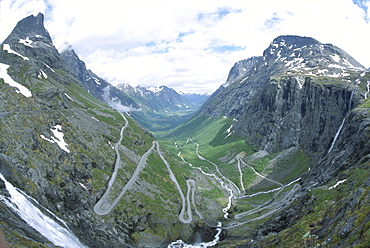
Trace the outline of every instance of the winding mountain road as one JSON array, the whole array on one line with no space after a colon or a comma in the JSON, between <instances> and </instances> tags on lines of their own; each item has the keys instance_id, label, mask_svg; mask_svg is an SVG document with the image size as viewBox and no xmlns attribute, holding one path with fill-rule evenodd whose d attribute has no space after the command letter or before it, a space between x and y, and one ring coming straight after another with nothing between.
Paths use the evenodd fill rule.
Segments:
<instances>
[{"instance_id":1,"label":"winding mountain road","mask_svg":"<svg viewBox=\"0 0 370 248\"><path fill-rule=\"evenodd\" d=\"M158 141L153 141L152 147L141 157L137 167L134 173L130 179L125 185L122 189L119 195L110 203L107 199L111 191L113 185L116 179L121 160L120 158L119 147L121 143L123 137L123 133L124 129L128 127L128 122L125 116L121 114L126 123L121 129L120 133L120 137L119 141L115 144L114 148L116 152L116 158L114 170L108 183L108 186L105 192L99 201L95 204L94 208L94 212L99 215L105 215L109 213L117 204L122 197L135 181L142 169L146 162L147 158L156 146L157 148L157 152L160 157L165 164L169 172L170 178L174 183L179 193L182 200L182 206L181 211L179 216L179 220L184 223L191 223L193 219L191 206L191 202L192 202L196 213L200 219L204 219L203 218L202 214L196 209L194 192L195 190L195 182L193 179L189 179L186 181L187 185L187 194L186 199L176 178L171 169L170 165L167 161L163 156ZM187 218L184 217L187 215Z\"/></svg>"},{"instance_id":2,"label":"winding mountain road","mask_svg":"<svg viewBox=\"0 0 370 248\"><path fill-rule=\"evenodd\" d=\"M119 147L121 143L124 129L128 126L128 122L125 116L121 114L124 119L126 123L122 128L120 133L120 137L119 141L115 144L114 148L116 152L116 158L115 167L111 177L108 183L108 187L101 199L95 204L94 209L95 213L99 215L105 215L109 213L115 206L128 189L129 189L136 179L146 162L147 157L151 153L155 145L154 141L151 148L142 156L134 173L130 179L127 183L123 188L120 194L111 203L107 202L107 198L109 195L113 184L114 184L117 174L121 160L120 161Z\"/></svg>"}]
</instances>

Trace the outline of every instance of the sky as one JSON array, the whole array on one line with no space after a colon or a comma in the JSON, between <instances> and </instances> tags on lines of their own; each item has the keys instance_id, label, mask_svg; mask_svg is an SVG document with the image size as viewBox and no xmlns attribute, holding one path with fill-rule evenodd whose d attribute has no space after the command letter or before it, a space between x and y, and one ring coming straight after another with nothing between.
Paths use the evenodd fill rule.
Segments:
<instances>
[{"instance_id":1,"label":"sky","mask_svg":"<svg viewBox=\"0 0 370 248\"><path fill-rule=\"evenodd\" d=\"M0 0L0 41L4 40L10 33L18 21L30 15L35 15L40 12L45 15L45 26L52 38L55 46L61 50L66 41L92 71L112 84L127 83L131 85L154 86L165 85L187 93L212 93L226 81L229 72L234 63L252 56L261 56L273 39L281 35L296 35L312 37L323 43L330 43L343 49L366 67L370 68L370 0L185 0L107 0L101 1L79 0Z\"/></svg>"}]
</instances>

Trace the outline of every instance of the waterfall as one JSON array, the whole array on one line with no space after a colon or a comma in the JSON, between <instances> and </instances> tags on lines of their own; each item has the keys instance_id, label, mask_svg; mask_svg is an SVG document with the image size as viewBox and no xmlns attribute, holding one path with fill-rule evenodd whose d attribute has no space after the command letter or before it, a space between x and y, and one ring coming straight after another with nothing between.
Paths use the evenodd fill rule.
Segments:
<instances>
[{"instance_id":1,"label":"waterfall","mask_svg":"<svg viewBox=\"0 0 370 248\"><path fill-rule=\"evenodd\" d=\"M341 131L344 125L346 118L347 114L346 115L343 120L336 133L333 140L331 145L328 151L328 153L330 153L334 146L337 139L338 138ZM352 105L352 100L354 91L352 91L351 94L350 99L348 105L348 111L347 113L349 113L351 109Z\"/></svg>"},{"instance_id":2,"label":"waterfall","mask_svg":"<svg viewBox=\"0 0 370 248\"><path fill-rule=\"evenodd\" d=\"M47 211L63 224L63 226L51 218L42 213L42 211L31 202L33 202L39 205L36 200L29 196L25 193L15 187L5 179L0 172L0 178L5 184L6 188L10 194L10 198L0 195L0 200L6 204L10 208L20 216L27 224L35 229L47 239L57 246L68 248L81 248L86 247L78 239L68 227L65 222L57 217L48 210Z\"/></svg>"},{"instance_id":3,"label":"waterfall","mask_svg":"<svg viewBox=\"0 0 370 248\"><path fill-rule=\"evenodd\" d=\"M333 148L338 137L344 124L346 118L344 118L335 135L331 145L328 151L329 154Z\"/></svg>"},{"instance_id":4,"label":"waterfall","mask_svg":"<svg viewBox=\"0 0 370 248\"><path fill-rule=\"evenodd\" d=\"M370 91L370 81L368 81L367 84L367 91L364 96L365 99L369 98L368 97L368 95Z\"/></svg>"}]
</instances>

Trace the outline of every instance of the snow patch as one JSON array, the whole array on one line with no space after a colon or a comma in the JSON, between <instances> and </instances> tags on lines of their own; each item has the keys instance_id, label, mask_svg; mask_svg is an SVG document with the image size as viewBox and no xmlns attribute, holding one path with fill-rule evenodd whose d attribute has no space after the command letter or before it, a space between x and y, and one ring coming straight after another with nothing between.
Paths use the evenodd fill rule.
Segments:
<instances>
[{"instance_id":1,"label":"snow patch","mask_svg":"<svg viewBox=\"0 0 370 248\"><path fill-rule=\"evenodd\" d=\"M19 42L20 43L30 47L34 47L31 45L33 41L29 39L31 38L27 37L26 39L20 39Z\"/></svg>"},{"instance_id":2,"label":"snow patch","mask_svg":"<svg viewBox=\"0 0 370 248\"><path fill-rule=\"evenodd\" d=\"M31 97L32 95L31 91L29 89L22 85L14 81L9 75L7 71L7 70L9 67L9 65L4 64L0 63L0 78L3 78L5 83L13 87L17 88L16 92L19 93L20 93L26 97Z\"/></svg>"},{"instance_id":3,"label":"snow patch","mask_svg":"<svg viewBox=\"0 0 370 248\"><path fill-rule=\"evenodd\" d=\"M30 59L18 53L11 49L9 44L3 44L3 50L8 51L6 52L14 54L20 57L24 60L28 60Z\"/></svg>"},{"instance_id":4,"label":"snow patch","mask_svg":"<svg viewBox=\"0 0 370 248\"><path fill-rule=\"evenodd\" d=\"M101 85L101 84L99 80L100 79L98 79L94 77L91 78L95 81L95 82L97 85Z\"/></svg>"},{"instance_id":5,"label":"snow patch","mask_svg":"<svg viewBox=\"0 0 370 248\"><path fill-rule=\"evenodd\" d=\"M55 72L50 66L45 63L42 63L49 68L52 72Z\"/></svg>"},{"instance_id":6,"label":"snow patch","mask_svg":"<svg viewBox=\"0 0 370 248\"><path fill-rule=\"evenodd\" d=\"M51 129L50 129L55 137L51 137L54 141L60 148L68 153L70 153L69 149L66 147L68 146L66 142L64 140L64 134L62 132L62 126L60 125L56 125Z\"/></svg>"},{"instance_id":7,"label":"snow patch","mask_svg":"<svg viewBox=\"0 0 370 248\"><path fill-rule=\"evenodd\" d=\"M73 101L73 99L66 93L63 94L70 100Z\"/></svg>"},{"instance_id":8,"label":"snow patch","mask_svg":"<svg viewBox=\"0 0 370 248\"><path fill-rule=\"evenodd\" d=\"M233 123L226 131L228 133L232 132L231 131L232 126L233 128Z\"/></svg>"},{"instance_id":9,"label":"snow patch","mask_svg":"<svg viewBox=\"0 0 370 248\"><path fill-rule=\"evenodd\" d=\"M92 116L91 117L91 118L99 122L99 120Z\"/></svg>"},{"instance_id":10,"label":"snow patch","mask_svg":"<svg viewBox=\"0 0 370 248\"><path fill-rule=\"evenodd\" d=\"M346 181L346 179L338 181L338 182L334 185L328 188L330 189L328 190L336 188L338 186Z\"/></svg>"},{"instance_id":11,"label":"snow patch","mask_svg":"<svg viewBox=\"0 0 370 248\"><path fill-rule=\"evenodd\" d=\"M303 63L304 59L301 57L297 58L292 59L294 60L289 61L286 63L286 67L300 67L298 66L302 67L305 66L305 63Z\"/></svg>"},{"instance_id":12,"label":"snow patch","mask_svg":"<svg viewBox=\"0 0 370 248\"><path fill-rule=\"evenodd\" d=\"M51 136L51 139L46 138L44 135L40 135L41 138L51 143L55 143L63 150L68 153L70 153L70 150L66 147L68 146L66 142L64 140L64 135L62 132L62 126L60 125L55 125L54 127L50 129L54 136Z\"/></svg>"},{"instance_id":13,"label":"snow patch","mask_svg":"<svg viewBox=\"0 0 370 248\"><path fill-rule=\"evenodd\" d=\"M332 59L336 62L339 63L340 61L340 56L337 54L333 55L331 55Z\"/></svg>"},{"instance_id":14,"label":"snow patch","mask_svg":"<svg viewBox=\"0 0 370 248\"><path fill-rule=\"evenodd\" d=\"M54 140L49 139L44 136L45 135L40 135L41 138L51 143L55 143Z\"/></svg>"},{"instance_id":15,"label":"snow patch","mask_svg":"<svg viewBox=\"0 0 370 248\"><path fill-rule=\"evenodd\" d=\"M80 182L79 181L79 185L86 190L88 190L86 186Z\"/></svg>"},{"instance_id":16,"label":"snow patch","mask_svg":"<svg viewBox=\"0 0 370 248\"><path fill-rule=\"evenodd\" d=\"M40 70L40 74L38 76L39 79L42 79L42 77L46 79L48 78L47 74L41 69Z\"/></svg>"}]
</instances>

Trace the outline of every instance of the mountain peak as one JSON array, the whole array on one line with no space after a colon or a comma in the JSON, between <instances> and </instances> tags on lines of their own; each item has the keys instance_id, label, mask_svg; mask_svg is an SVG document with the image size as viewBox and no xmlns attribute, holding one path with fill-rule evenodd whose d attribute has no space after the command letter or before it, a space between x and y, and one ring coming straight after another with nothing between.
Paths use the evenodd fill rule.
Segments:
<instances>
[{"instance_id":1,"label":"mountain peak","mask_svg":"<svg viewBox=\"0 0 370 248\"><path fill-rule=\"evenodd\" d=\"M17 24L9 36L5 39L3 43L9 44L19 42L23 40L30 40L34 42L41 41L47 44L52 45L52 40L48 32L44 26L44 15L41 13L35 16L33 15L27 17L18 22Z\"/></svg>"},{"instance_id":2,"label":"mountain peak","mask_svg":"<svg viewBox=\"0 0 370 248\"><path fill-rule=\"evenodd\" d=\"M276 46L276 45L281 46L289 46L293 45L294 46L301 47L307 45L311 45L322 44L314 38L301 36L291 35L282 35L284 36L279 36L272 41L271 45Z\"/></svg>"},{"instance_id":3,"label":"mountain peak","mask_svg":"<svg viewBox=\"0 0 370 248\"><path fill-rule=\"evenodd\" d=\"M287 36L280 36L274 39L268 48L263 52L263 61L264 65L277 66L279 70L288 70L296 72L300 72L312 75L334 76L347 75L347 70L363 70L364 67L343 50L331 44L324 44L313 38L289 35Z\"/></svg>"}]
</instances>

